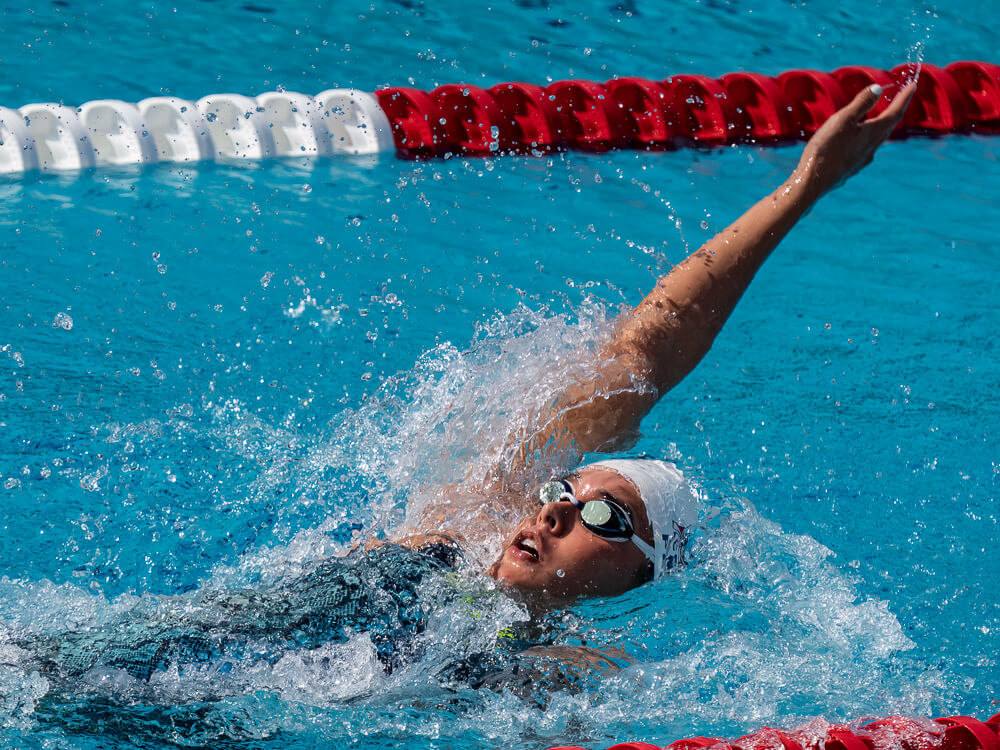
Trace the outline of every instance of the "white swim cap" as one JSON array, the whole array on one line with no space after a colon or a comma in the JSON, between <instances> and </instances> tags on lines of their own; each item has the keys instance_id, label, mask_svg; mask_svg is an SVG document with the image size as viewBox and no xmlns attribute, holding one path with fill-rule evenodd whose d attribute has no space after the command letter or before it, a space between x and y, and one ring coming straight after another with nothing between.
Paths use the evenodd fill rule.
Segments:
<instances>
[{"instance_id":1,"label":"white swim cap","mask_svg":"<svg viewBox=\"0 0 1000 750\"><path fill-rule=\"evenodd\" d=\"M674 464L660 460L644 459L603 460L580 468L602 468L614 471L634 485L645 505L647 515L652 526L654 549L654 580L680 562L688 529L697 523L701 507L699 499L681 472Z\"/></svg>"}]
</instances>

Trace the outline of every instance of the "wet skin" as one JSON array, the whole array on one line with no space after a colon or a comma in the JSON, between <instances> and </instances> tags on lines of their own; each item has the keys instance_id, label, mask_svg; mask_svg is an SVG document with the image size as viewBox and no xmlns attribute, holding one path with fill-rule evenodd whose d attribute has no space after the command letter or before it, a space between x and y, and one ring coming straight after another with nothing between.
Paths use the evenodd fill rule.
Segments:
<instances>
[{"instance_id":1,"label":"wet skin","mask_svg":"<svg viewBox=\"0 0 1000 750\"><path fill-rule=\"evenodd\" d=\"M538 513L525 519L504 546L501 556L488 573L497 580L527 592L535 592L559 599L571 599L582 596L605 596L621 594L637 585L650 564L645 555L633 543L605 539L583 526L579 510L568 501L540 505ZM577 498L584 502L602 498L614 500L628 511L638 536L652 545L652 530L643 505L635 486L614 471L588 467L567 478Z\"/></svg>"}]
</instances>

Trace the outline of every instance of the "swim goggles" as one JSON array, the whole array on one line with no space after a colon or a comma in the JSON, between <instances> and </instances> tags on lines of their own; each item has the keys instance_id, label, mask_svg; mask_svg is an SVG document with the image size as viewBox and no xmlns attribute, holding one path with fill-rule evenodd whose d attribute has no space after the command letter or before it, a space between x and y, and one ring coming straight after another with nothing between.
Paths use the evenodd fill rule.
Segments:
<instances>
[{"instance_id":1,"label":"swim goggles","mask_svg":"<svg viewBox=\"0 0 1000 750\"><path fill-rule=\"evenodd\" d=\"M628 511L615 501L606 498L596 499L584 502L576 498L569 482L563 479L550 481L542 485L539 491L541 505L568 500L579 510L584 527L602 538L617 542L625 542L630 541L638 547L650 561L655 562L655 553L653 548L636 534Z\"/></svg>"}]
</instances>

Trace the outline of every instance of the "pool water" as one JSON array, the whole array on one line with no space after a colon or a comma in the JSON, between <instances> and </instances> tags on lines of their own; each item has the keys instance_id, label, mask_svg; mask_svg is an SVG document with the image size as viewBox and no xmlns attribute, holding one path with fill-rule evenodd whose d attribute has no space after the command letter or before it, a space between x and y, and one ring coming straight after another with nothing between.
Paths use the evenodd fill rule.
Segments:
<instances>
[{"instance_id":1,"label":"pool water","mask_svg":"<svg viewBox=\"0 0 1000 750\"><path fill-rule=\"evenodd\" d=\"M310 654L291 648L279 662L245 662L228 671L173 670L142 686L108 671L62 686L37 673L14 644L23 637L102 629L126 612L160 612L170 596L273 584L396 523L422 483L453 480L497 448L498 430L574 373L574 363L605 339L622 304L635 304L655 279L783 179L798 158L798 146L411 162L382 157L116 169L3 178L0 189L0 687L0 744L9 748L313 747L603 747L633 738L664 744L686 735L736 736L765 724L784 727L889 714L989 716L1000 699L997 496L1000 485L997 223L1000 218L1000 137L955 136L888 143L870 168L818 205L769 260L703 364L655 408L629 452L676 460L716 510L693 540L689 567L617 599L588 602L548 618L549 642L612 649L618 669L588 669L542 690L476 689L439 678L448 654L487 651L502 628L523 626L524 610L473 575L453 584L469 594L430 613L422 657L386 675L363 632ZM236 92L437 84L757 71L979 59L996 62L995 34L956 10L928 5L581 2L518 1L477 9L449 3L248 3L47 5L0 11L0 104Z\"/></svg>"}]
</instances>

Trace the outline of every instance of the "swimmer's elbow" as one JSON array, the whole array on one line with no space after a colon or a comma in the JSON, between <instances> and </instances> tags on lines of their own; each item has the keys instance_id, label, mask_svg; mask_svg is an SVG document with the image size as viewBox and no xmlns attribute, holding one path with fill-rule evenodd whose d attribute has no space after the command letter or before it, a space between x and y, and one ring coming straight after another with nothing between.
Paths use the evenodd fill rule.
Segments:
<instances>
[{"instance_id":1,"label":"swimmer's elbow","mask_svg":"<svg viewBox=\"0 0 1000 750\"><path fill-rule=\"evenodd\" d=\"M633 355L633 363L630 368L656 388L661 396L680 382L708 353L724 321L711 310L703 310L697 303L681 307L669 305L664 308L649 305L646 310L637 309L633 319L627 322L622 334L615 344L619 353Z\"/></svg>"}]
</instances>

